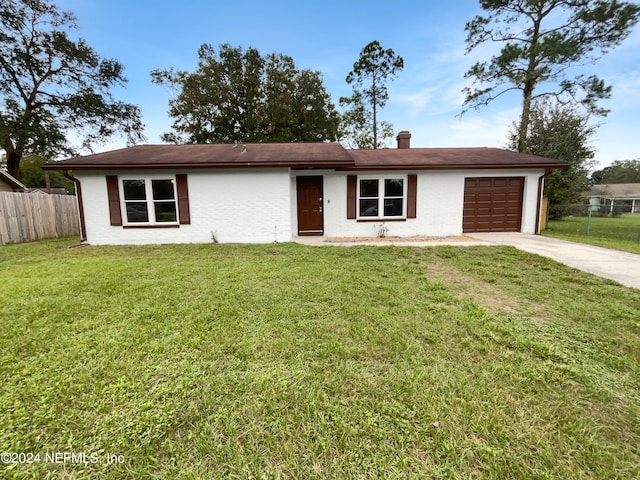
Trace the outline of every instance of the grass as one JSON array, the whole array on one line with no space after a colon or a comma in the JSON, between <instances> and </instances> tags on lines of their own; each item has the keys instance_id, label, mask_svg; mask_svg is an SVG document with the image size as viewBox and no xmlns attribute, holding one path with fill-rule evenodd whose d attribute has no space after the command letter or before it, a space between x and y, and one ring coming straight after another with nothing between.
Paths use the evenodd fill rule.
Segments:
<instances>
[{"instance_id":1,"label":"grass","mask_svg":"<svg viewBox=\"0 0 640 480\"><path fill-rule=\"evenodd\" d=\"M592 217L589 226L589 235L587 235L588 217L565 217L560 220L549 220L548 229L542 232L543 235L563 239L631 252L640 254L640 214L623 214L618 217Z\"/></svg>"},{"instance_id":2,"label":"grass","mask_svg":"<svg viewBox=\"0 0 640 480\"><path fill-rule=\"evenodd\" d=\"M507 479L625 479L640 478L640 292L508 247L310 247L292 244L252 246L195 245L68 248L70 239L0 247L0 375L0 452L32 453L63 452L84 453L89 463L68 460L1 465L2 478L127 479L250 479L348 479L364 478ZM107 463L107 455L121 455L122 463Z\"/></svg>"}]
</instances>

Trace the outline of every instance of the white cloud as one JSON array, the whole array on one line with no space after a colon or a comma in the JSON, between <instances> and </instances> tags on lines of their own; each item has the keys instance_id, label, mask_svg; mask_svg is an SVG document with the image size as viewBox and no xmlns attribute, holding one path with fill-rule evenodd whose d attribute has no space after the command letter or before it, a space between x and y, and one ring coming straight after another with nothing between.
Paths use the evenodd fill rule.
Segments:
<instances>
[{"instance_id":1,"label":"white cloud","mask_svg":"<svg viewBox=\"0 0 640 480\"><path fill-rule=\"evenodd\" d=\"M640 104L640 95L637 94L640 92L640 70L634 70L622 75L609 76L606 80L613 87L611 100L603 102L603 106L614 111L619 110L623 111L628 110L634 110L636 114Z\"/></svg>"},{"instance_id":2,"label":"white cloud","mask_svg":"<svg viewBox=\"0 0 640 480\"><path fill-rule=\"evenodd\" d=\"M389 120L396 126L396 130L408 129L412 133L411 146L417 148L480 147L495 147L504 148L506 143L509 129L512 123L519 115L519 109L510 109L490 112L481 115L470 113L460 118L452 114L447 114L425 117L421 119L400 117Z\"/></svg>"},{"instance_id":3,"label":"white cloud","mask_svg":"<svg viewBox=\"0 0 640 480\"><path fill-rule=\"evenodd\" d=\"M413 117L421 115L438 115L451 112L456 112L455 115L461 110L464 97L462 90L466 84L464 81L452 81L448 79L440 79L440 81L429 86L425 86L415 91L397 92L393 98L395 102L403 106L408 114Z\"/></svg>"}]
</instances>

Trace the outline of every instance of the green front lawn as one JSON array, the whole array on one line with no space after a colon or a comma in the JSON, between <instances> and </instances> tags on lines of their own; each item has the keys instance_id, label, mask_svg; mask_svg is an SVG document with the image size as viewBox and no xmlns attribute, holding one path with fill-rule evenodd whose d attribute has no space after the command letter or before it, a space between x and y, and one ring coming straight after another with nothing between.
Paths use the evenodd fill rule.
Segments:
<instances>
[{"instance_id":1,"label":"green front lawn","mask_svg":"<svg viewBox=\"0 0 640 480\"><path fill-rule=\"evenodd\" d=\"M548 229L542 232L543 235L573 241L640 254L640 214L635 214L623 214L618 217L601 217L593 216L590 221L587 216L567 216L560 220L549 220Z\"/></svg>"},{"instance_id":2,"label":"green front lawn","mask_svg":"<svg viewBox=\"0 0 640 480\"><path fill-rule=\"evenodd\" d=\"M640 293L509 247L312 247L290 244L254 246L208 245L68 248L73 240L61 240L0 247L0 375L0 452L40 455L40 462L0 464L0 478L212 479L485 478L632 479L640 476ZM72 452L76 457L46 457L51 452ZM82 452L88 463L77 461Z\"/></svg>"}]
</instances>

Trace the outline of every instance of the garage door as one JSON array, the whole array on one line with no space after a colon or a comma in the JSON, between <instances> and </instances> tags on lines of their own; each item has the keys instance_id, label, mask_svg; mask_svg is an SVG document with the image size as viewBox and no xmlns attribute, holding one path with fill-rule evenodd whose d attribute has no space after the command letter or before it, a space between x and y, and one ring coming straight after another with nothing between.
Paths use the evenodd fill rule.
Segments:
<instances>
[{"instance_id":1,"label":"garage door","mask_svg":"<svg viewBox=\"0 0 640 480\"><path fill-rule=\"evenodd\" d=\"M524 182L524 177L476 177L465 179L463 219L463 232L467 233L476 232L504 232L513 231L517 232L521 230L522 206Z\"/></svg>"}]
</instances>

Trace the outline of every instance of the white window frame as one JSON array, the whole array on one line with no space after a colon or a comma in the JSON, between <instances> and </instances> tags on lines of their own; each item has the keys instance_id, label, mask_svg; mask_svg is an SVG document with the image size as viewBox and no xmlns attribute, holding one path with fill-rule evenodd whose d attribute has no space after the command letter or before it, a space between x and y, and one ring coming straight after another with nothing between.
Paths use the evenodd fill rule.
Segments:
<instances>
[{"instance_id":1,"label":"white window frame","mask_svg":"<svg viewBox=\"0 0 640 480\"><path fill-rule=\"evenodd\" d=\"M177 188L175 175L128 175L126 176L119 176L118 181L119 181L121 208L123 223L124 226L147 226L151 225L168 226L179 225L179 214L178 207ZM124 182L133 180L145 181L145 201L147 205L147 209L149 222L130 222L127 213L127 203L134 202L142 202L142 200L134 200L126 201L125 194ZM160 202L170 203L172 200L154 200L152 184L152 180L168 180L172 182L173 188L173 203L175 207L176 216L176 220L172 222L157 222L155 212L155 203Z\"/></svg>"},{"instance_id":2,"label":"white window frame","mask_svg":"<svg viewBox=\"0 0 640 480\"><path fill-rule=\"evenodd\" d=\"M380 174L376 175L359 175L357 178L356 202L357 220L405 220L407 216L408 175L399 175ZM396 216L384 216L384 190L385 180L403 180L402 211L402 215ZM378 216L362 216L360 213L360 203L361 199L378 199ZM378 197L361 197L361 180L378 180ZM399 197L385 197L388 198L401 198Z\"/></svg>"}]
</instances>

